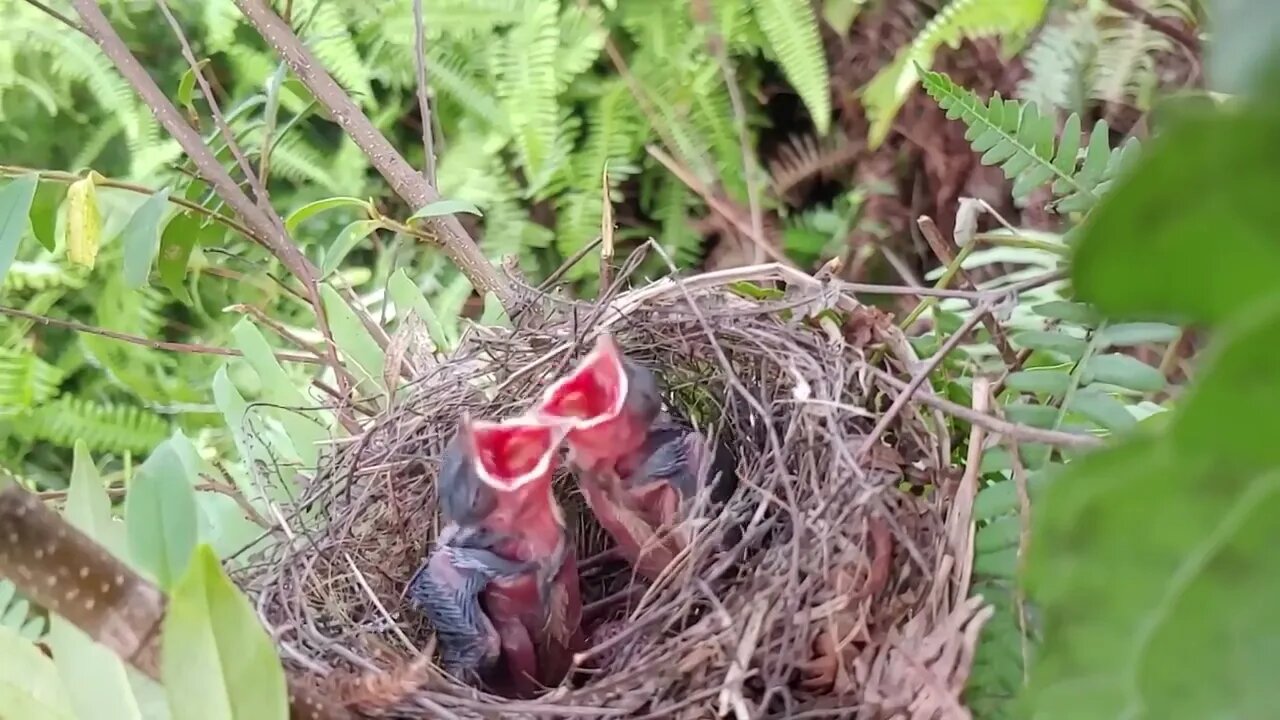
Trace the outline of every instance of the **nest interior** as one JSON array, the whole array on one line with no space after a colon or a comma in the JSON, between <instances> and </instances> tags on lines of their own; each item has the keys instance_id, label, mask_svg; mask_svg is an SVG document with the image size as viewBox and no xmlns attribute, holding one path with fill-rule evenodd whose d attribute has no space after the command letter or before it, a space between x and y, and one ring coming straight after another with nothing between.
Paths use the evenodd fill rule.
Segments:
<instances>
[{"instance_id":1,"label":"nest interior","mask_svg":"<svg viewBox=\"0 0 1280 720\"><path fill-rule=\"evenodd\" d=\"M916 720L964 716L960 699L985 611L968 597L971 522L949 460L951 448L941 416L913 403L893 404L920 363L888 316L820 282L794 283L771 298L746 297L713 279L662 284L621 296L607 306L565 305L551 318L523 322L511 331L474 330L450 358L418 356L409 391L358 435L336 443L304 494L287 510L294 538L273 547L240 577L283 647L286 662L365 715L389 717L748 717L898 717ZM579 555L585 630L592 641L571 678L534 700L509 700L458 683L435 667L432 629L404 600L406 583L431 549L439 524L435 493L437 460L462 416L505 417L525 410L549 380L565 371L603 330L612 333L628 356L658 373L671 408L726 441L737 457L740 481L731 501L716 515L695 511L686 523L694 542L656 584L635 577L607 551L611 544L585 507L571 476L558 477L555 486Z\"/></svg>"}]
</instances>

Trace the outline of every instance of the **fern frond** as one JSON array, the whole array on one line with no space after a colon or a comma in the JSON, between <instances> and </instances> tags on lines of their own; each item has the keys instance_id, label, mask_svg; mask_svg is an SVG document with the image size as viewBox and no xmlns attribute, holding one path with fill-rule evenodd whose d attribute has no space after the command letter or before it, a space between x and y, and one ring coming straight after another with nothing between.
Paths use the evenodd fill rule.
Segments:
<instances>
[{"instance_id":1,"label":"fern frond","mask_svg":"<svg viewBox=\"0 0 1280 720\"><path fill-rule=\"evenodd\" d=\"M559 50L556 54L555 67L556 82L560 91L567 89L573 80L593 66L603 49L606 38L603 15L598 8L592 6L584 8L575 6L564 9L559 21L560 31Z\"/></svg>"},{"instance_id":2,"label":"fern frond","mask_svg":"<svg viewBox=\"0 0 1280 720\"><path fill-rule=\"evenodd\" d=\"M12 415L41 404L56 395L64 375L58 368L46 362L29 350L0 348L0 416Z\"/></svg>"},{"instance_id":3,"label":"fern frond","mask_svg":"<svg viewBox=\"0 0 1280 720\"><path fill-rule=\"evenodd\" d=\"M13 583L7 580L0 579L0 625L16 632L22 637L33 642L40 640L47 630L47 621L43 616L32 614L29 602L17 594L16 588Z\"/></svg>"},{"instance_id":4,"label":"fern frond","mask_svg":"<svg viewBox=\"0 0 1280 720\"><path fill-rule=\"evenodd\" d=\"M38 261L32 262L14 261L0 284L0 297L29 294L52 289L77 289L83 287L86 281L85 273L77 268L68 267L54 261Z\"/></svg>"},{"instance_id":5,"label":"fern frond","mask_svg":"<svg viewBox=\"0 0 1280 720\"><path fill-rule=\"evenodd\" d=\"M1061 21L1044 27L1036 41L1023 55L1029 74L1018 86L1017 95L1023 100L1037 104L1045 115L1058 109L1070 112L1083 112L1088 93L1088 70L1100 40L1089 11L1077 11L1066 15Z\"/></svg>"},{"instance_id":6,"label":"fern frond","mask_svg":"<svg viewBox=\"0 0 1280 720\"><path fill-rule=\"evenodd\" d=\"M1015 36L1023 34L1034 28L1046 11L1048 0L953 0L931 19L910 44L900 50L892 63L877 73L863 91L863 104L871 126L868 135L868 143L873 149L879 146L887 136L895 117L919 79L919 68L928 69L932 64L935 52L944 44L954 48L963 40L995 36Z\"/></svg>"},{"instance_id":7,"label":"fern frond","mask_svg":"<svg viewBox=\"0 0 1280 720\"><path fill-rule=\"evenodd\" d=\"M56 400L22 414L14 423L15 432L28 439L45 441L70 448L77 440L84 440L91 451L145 454L165 439L169 432L169 423L160 416L133 405L99 403L64 394Z\"/></svg>"},{"instance_id":8,"label":"fern frond","mask_svg":"<svg viewBox=\"0 0 1280 720\"><path fill-rule=\"evenodd\" d=\"M1083 163L1079 160L1081 120L1075 113L1067 119L1060 144L1056 142L1053 121L1040 113L1036 105L1001 99L998 93L985 105L973 92L955 85L946 74L924 71L922 80L926 90L947 113L948 118L961 120L967 127L966 136L975 152L983 153L980 161L986 165L1000 165L1007 178L1014 180L1014 197L1024 197L1036 188L1052 182L1054 192L1063 198L1057 203L1058 210L1066 212L1087 210L1095 204L1112 181L1136 154L1137 140L1133 138L1117 151L1111 150L1106 122L1100 120L1094 127L1084 153Z\"/></svg>"},{"instance_id":9,"label":"fern frond","mask_svg":"<svg viewBox=\"0 0 1280 720\"><path fill-rule=\"evenodd\" d=\"M303 38L331 76L343 86L357 102L367 108L374 104L368 68L354 41L343 9L337 4L320 0L294 0L293 11L295 18L305 18Z\"/></svg>"},{"instance_id":10,"label":"fern frond","mask_svg":"<svg viewBox=\"0 0 1280 720\"><path fill-rule=\"evenodd\" d=\"M522 21L512 29L503 45L493 49L493 60L499 93L515 136L520 162L532 191L540 187L535 178L545 182L550 179L545 167L555 152L560 117L557 100L556 58L560 40L558 0L527 3Z\"/></svg>"},{"instance_id":11,"label":"fern frond","mask_svg":"<svg viewBox=\"0 0 1280 720\"><path fill-rule=\"evenodd\" d=\"M813 119L815 127L820 135L825 135L830 127L831 109L829 72L812 3L807 0L751 0L756 19L768 40L771 48L788 80L803 100Z\"/></svg>"},{"instance_id":12,"label":"fern frond","mask_svg":"<svg viewBox=\"0 0 1280 720\"><path fill-rule=\"evenodd\" d=\"M861 144L849 142L843 134L824 140L809 134L793 135L782 143L769 163L770 171L774 192L780 197L786 198L793 190L815 178L827 179L837 172L846 168L858 158L864 149Z\"/></svg>"},{"instance_id":13,"label":"fern frond","mask_svg":"<svg viewBox=\"0 0 1280 720\"><path fill-rule=\"evenodd\" d=\"M1125 104L1131 103L1141 110L1148 110L1158 81L1156 62L1158 55L1172 49L1172 42L1165 34L1152 29L1142 20L1129 13L1107 6L1097 18L1099 37L1097 57L1093 65L1092 97L1110 102ZM1190 7L1182 0L1141 0L1138 4L1153 16L1177 21L1191 17Z\"/></svg>"}]
</instances>

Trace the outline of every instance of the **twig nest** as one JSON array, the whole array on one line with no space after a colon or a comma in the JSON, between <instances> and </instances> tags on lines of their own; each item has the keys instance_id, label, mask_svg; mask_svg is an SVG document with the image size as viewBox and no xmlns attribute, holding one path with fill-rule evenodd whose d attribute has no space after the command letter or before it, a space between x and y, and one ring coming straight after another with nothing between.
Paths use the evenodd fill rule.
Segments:
<instances>
[{"instance_id":1,"label":"twig nest","mask_svg":"<svg viewBox=\"0 0 1280 720\"><path fill-rule=\"evenodd\" d=\"M910 402L887 418L886 413L920 363L889 318L828 284L778 267L764 267L745 274L722 272L656 284L621 296L607 306L565 305L551 321L521 319L513 331L470 332L455 356L420 365L410 392L357 436L339 443L291 514L296 542L278 544L245 582L293 666L338 689L352 706L371 716L704 718L718 716L895 717L915 720L967 717L959 700L984 614L968 597L971 505L949 470L950 444L942 418ZM528 409L542 388L586 352L601 331L610 331L629 357L659 374L669 407L726 441L737 456L740 483L728 505L714 517L695 512L683 529L693 541L656 583L639 579L607 552L611 543L584 505L571 476L556 479L577 552L589 647L570 678L538 699L514 701L459 684L434 666L434 630L403 601L406 583L430 550L439 525L435 492L437 460L464 412L477 417L506 417ZM740 281L783 281L787 290L758 292Z\"/></svg>"}]
</instances>

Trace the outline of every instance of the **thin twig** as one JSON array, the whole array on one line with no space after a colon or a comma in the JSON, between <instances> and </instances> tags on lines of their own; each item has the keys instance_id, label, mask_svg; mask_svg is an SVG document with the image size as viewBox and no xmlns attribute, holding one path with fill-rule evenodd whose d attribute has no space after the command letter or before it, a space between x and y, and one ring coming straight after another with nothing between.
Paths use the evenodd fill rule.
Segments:
<instances>
[{"instance_id":1,"label":"thin twig","mask_svg":"<svg viewBox=\"0 0 1280 720\"><path fill-rule=\"evenodd\" d=\"M980 319L989 311L989 303L984 301L977 306L971 315L943 344L938 351L928 358L915 373L911 380L886 411L863 441L857 456L864 457L872 449L899 414L946 356L950 354L978 323Z\"/></svg>"},{"instance_id":2,"label":"thin twig","mask_svg":"<svg viewBox=\"0 0 1280 720\"><path fill-rule=\"evenodd\" d=\"M1096 436L1076 434L1062 431L1049 430L1017 424L980 413L931 393L920 393L915 396L915 400L962 420L983 426L986 430L1006 435L1015 435L1022 441L1033 442L1062 447L1085 448L1094 448L1102 445L1103 441ZM880 381L899 391L905 391L908 385L891 374L873 366L867 366L866 371L873 375Z\"/></svg>"},{"instance_id":3,"label":"thin twig","mask_svg":"<svg viewBox=\"0 0 1280 720\"><path fill-rule=\"evenodd\" d=\"M425 46L425 26L422 0L413 0L413 10L415 29L415 58L417 74L417 92L422 124L422 139L424 150L424 179L434 186L436 182L436 164L432 118L428 95L429 84L427 72Z\"/></svg>"},{"instance_id":4,"label":"thin twig","mask_svg":"<svg viewBox=\"0 0 1280 720\"><path fill-rule=\"evenodd\" d=\"M45 326L61 328L116 340L146 347L153 349L194 354L202 354L232 357L244 357L240 350L198 344L163 341L127 334L70 321L62 320L21 310L0 306L0 314L31 321ZM310 364L325 364L324 361L311 356L286 352L278 352L274 354L277 360Z\"/></svg>"},{"instance_id":5,"label":"thin twig","mask_svg":"<svg viewBox=\"0 0 1280 720\"><path fill-rule=\"evenodd\" d=\"M89 34L79 25L65 15L43 3L38 0L25 0L26 3L34 7L64 25L84 35L89 36Z\"/></svg>"},{"instance_id":6,"label":"thin twig","mask_svg":"<svg viewBox=\"0 0 1280 720\"><path fill-rule=\"evenodd\" d=\"M282 234L284 230L282 220L271 206L268 192L264 184L265 179L258 176L240 147L219 106L215 96L204 74L202 66L196 58L184 31L170 9L166 0L155 0L175 36L179 42L182 54L200 88L217 130L223 139L253 192L256 203L268 220L278 227Z\"/></svg>"},{"instance_id":7,"label":"thin twig","mask_svg":"<svg viewBox=\"0 0 1280 720\"><path fill-rule=\"evenodd\" d=\"M395 192L415 210L442 199L436 188L415 171L351 98L333 79L318 60L265 0L235 0L235 4L260 34L362 151ZM431 238L450 258L481 296L493 291L509 313L516 308L518 299L513 285L487 258L456 217L449 215L424 223L436 231Z\"/></svg>"},{"instance_id":8,"label":"thin twig","mask_svg":"<svg viewBox=\"0 0 1280 720\"><path fill-rule=\"evenodd\" d=\"M660 148L649 144L645 150L675 176L703 199L708 206L732 224L736 229L755 243L757 247L775 261L786 265L795 266L792 262L760 233L756 232L752 226L745 224L727 203L719 198L696 177Z\"/></svg>"},{"instance_id":9,"label":"thin twig","mask_svg":"<svg viewBox=\"0 0 1280 720\"><path fill-rule=\"evenodd\" d=\"M917 219L917 224L926 241L940 261L945 265L949 265L956 257L950 252L954 242L948 243L931 217L923 215ZM989 313L983 313L981 319L1007 367L1019 367L1017 353L1011 345L1006 334L998 321ZM978 291L978 286L962 266L957 266L956 275L965 289Z\"/></svg>"}]
</instances>

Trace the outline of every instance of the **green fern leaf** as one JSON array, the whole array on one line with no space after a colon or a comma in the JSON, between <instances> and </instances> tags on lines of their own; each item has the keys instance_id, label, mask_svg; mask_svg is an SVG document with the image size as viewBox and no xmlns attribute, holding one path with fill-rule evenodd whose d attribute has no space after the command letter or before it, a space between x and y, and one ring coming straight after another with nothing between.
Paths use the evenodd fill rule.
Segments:
<instances>
[{"instance_id":1,"label":"green fern leaf","mask_svg":"<svg viewBox=\"0 0 1280 720\"><path fill-rule=\"evenodd\" d=\"M810 0L753 0L752 5L756 19L768 40L771 48L788 80L803 100L813 119L815 127L820 135L825 135L830 128L831 105L828 69L815 14Z\"/></svg>"},{"instance_id":2,"label":"green fern leaf","mask_svg":"<svg viewBox=\"0 0 1280 720\"><path fill-rule=\"evenodd\" d=\"M1085 210L1093 206L1105 191L1105 185L1125 168L1129 162L1126 158L1136 152L1136 144L1115 152L1111 150L1105 120L1096 124L1086 147L1084 159L1077 170L1081 119L1073 114L1067 119L1061 143L1056 143L1053 120L1041 114L1037 105L1002 99L997 93L987 105L970 91L954 84L945 74L922 70L923 83L927 92L947 113L948 118L961 120L967 127L966 137L975 151L982 153L981 162L987 165L1000 165L1006 176L1014 181L1013 194L1019 198L1052 181L1054 192L1063 197L1056 207L1063 212Z\"/></svg>"},{"instance_id":3,"label":"green fern leaf","mask_svg":"<svg viewBox=\"0 0 1280 720\"><path fill-rule=\"evenodd\" d=\"M895 117L920 78L921 69L928 69L932 64L935 52L944 44L956 48L963 39L997 36L1019 36L1033 29L1043 16L1047 7L1047 0L951 0L926 26L909 45L901 49L891 64L880 71L863 90L863 104L871 125L868 135L869 146L878 147L887 136Z\"/></svg>"},{"instance_id":4,"label":"green fern leaf","mask_svg":"<svg viewBox=\"0 0 1280 720\"><path fill-rule=\"evenodd\" d=\"M16 434L31 440L39 440L70 447L79 439L84 441L90 450L103 452L145 454L168 436L169 423L160 416L135 406L106 403L101 404L64 394L56 400L22 414L14 424Z\"/></svg>"},{"instance_id":5,"label":"green fern leaf","mask_svg":"<svg viewBox=\"0 0 1280 720\"><path fill-rule=\"evenodd\" d=\"M505 43L494 49L493 58L499 93L515 137L520 161L532 192L540 187L534 178L546 183L550 178L545 167L556 151L560 115L557 102L556 60L560 37L558 0L527 3L522 21L508 34Z\"/></svg>"},{"instance_id":6,"label":"green fern leaf","mask_svg":"<svg viewBox=\"0 0 1280 720\"><path fill-rule=\"evenodd\" d=\"M0 348L0 417L11 415L41 404L56 395L64 374L56 367L44 361L30 351Z\"/></svg>"}]
</instances>

